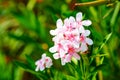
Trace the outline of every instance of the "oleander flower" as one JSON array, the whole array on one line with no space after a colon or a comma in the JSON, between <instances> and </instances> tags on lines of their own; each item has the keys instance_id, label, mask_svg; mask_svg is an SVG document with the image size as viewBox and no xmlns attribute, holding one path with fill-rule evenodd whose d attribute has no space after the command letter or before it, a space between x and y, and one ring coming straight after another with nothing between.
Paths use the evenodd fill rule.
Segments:
<instances>
[{"instance_id":1,"label":"oleander flower","mask_svg":"<svg viewBox=\"0 0 120 80\"><path fill-rule=\"evenodd\" d=\"M49 56L48 58L45 53L43 54L41 59L36 61L35 64L36 65L38 66L36 67L35 71L40 71L38 70L42 71L46 68L49 68L53 65L52 60Z\"/></svg>"},{"instance_id":2,"label":"oleander flower","mask_svg":"<svg viewBox=\"0 0 120 80\"><path fill-rule=\"evenodd\" d=\"M80 55L77 53L81 52L83 53L88 50L88 46L93 44L93 41L89 38L90 32L90 31L85 29L84 26L88 26L92 24L93 23L89 20L82 20L82 13L80 12L76 14L76 18L72 17L74 16L70 16L70 17L65 19L64 22L60 19L57 20L56 24L57 28L54 30L50 30L50 34L54 36L52 39L54 43L54 46L49 49L50 52L55 54L53 54L54 59L59 59L60 57L61 61L61 64L64 65L69 62L71 62L72 58L74 58L78 60L80 60Z\"/></svg>"},{"instance_id":3,"label":"oleander flower","mask_svg":"<svg viewBox=\"0 0 120 80\"><path fill-rule=\"evenodd\" d=\"M88 47L86 46L91 45L93 44L93 42L90 38L86 37L90 35L90 31L89 30L85 30L85 32L80 35L80 45L81 43L80 47L80 51L83 52L87 51L88 49Z\"/></svg>"}]
</instances>

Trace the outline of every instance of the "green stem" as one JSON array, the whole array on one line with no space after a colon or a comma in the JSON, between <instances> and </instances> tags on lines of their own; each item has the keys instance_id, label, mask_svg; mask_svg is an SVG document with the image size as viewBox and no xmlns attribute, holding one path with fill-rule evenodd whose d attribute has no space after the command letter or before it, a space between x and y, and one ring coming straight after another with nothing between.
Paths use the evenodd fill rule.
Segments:
<instances>
[{"instance_id":1,"label":"green stem","mask_svg":"<svg viewBox=\"0 0 120 80\"><path fill-rule=\"evenodd\" d=\"M89 66L89 62L88 58L86 54L82 54L81 57L82 59L80 67L81 66L82 75L82 79L84 80L88 80L88 76L87 78L89 71L88 73L89 68L88 70ZM83 61L83 62L82 63L82 61Z\"/></svg>"},{"instance_id":2,"label":"green stem","mask_svg":"<svg viewBox=\"0 0 120 80\"><path fill-rule=\"evenodd\" d=\"M110 0L98 0L100 1L95 1L82 3L75 3L75 6L95 6L105 4L113 2Z\"/></svg>"}]
</instances>

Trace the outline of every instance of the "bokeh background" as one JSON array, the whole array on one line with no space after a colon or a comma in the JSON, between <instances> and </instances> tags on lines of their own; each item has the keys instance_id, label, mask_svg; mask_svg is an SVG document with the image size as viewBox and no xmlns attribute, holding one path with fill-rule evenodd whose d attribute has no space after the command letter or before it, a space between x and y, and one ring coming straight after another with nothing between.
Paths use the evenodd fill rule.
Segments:
<instances>
[{"instance_id":1,"label":"bokeh background","mask_svg":"<svg viewBox=\"0 0 120 80\"><path fill-rule=\"evenodd\" d=\"M47 53L48 56L52 57L52 53L49 52L49 48L53 45L52 38L49 33L50 29L55 29L56 25L56 21L58 18L65 19L66 17L73 16L78 12L83 12L83 14L85 18L83 19L89 19L92 21L92 25L88 28L91 30L91 37L94 41L94 45L92 46L93 50L96 50L104 39L107 34L112 33L111 37L110 38L102 48L100 52L100 54L105 54L103 63L106 64L101 69L102 78L99 80L119 80L120 78L120 2L116 0L111 0L111 3L102 4L98 4L97 6L92 5L90 6L84 5L86 6L74 6L75 3L80 3L92 1L94 0L0 0L0 80L39 80L39 79L32 71L28 70L28 68L32 70L34 70L35 67L34 62L40 58L43 53ZM62 67L59 62L55 62L57 63L53 66L58 69L62 71ZM57 73L59 73L60 72L56 72L56 77L62 75ZM24 67L24 69L19 66L16 65L18 64ZM55 80L67 80L65 79L59 79L60 77L59 78ZM22 64L22 62L26 63L26 66ZM96 57L96 61L100 61L98 60L102 58L97 59ZM49 79L45 79L44 77L44 80L51 80ZM28 63L26 60L27 57ZM72 79L67 79L70 80ZM98 80L100 79L95 79Z\"/></svg>"}]
</instances>

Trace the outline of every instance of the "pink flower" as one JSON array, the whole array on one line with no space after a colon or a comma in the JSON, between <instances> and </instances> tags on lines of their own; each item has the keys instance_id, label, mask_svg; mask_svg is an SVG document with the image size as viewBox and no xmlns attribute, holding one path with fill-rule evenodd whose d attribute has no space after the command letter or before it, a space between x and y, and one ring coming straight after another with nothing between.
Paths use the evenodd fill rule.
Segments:
<instances>
[{"instance_id":1,"label":"pink flower","mask_svg":"<svg viewBox=\"0 0 120 80\"><path fill-rule=\"evenodd\" d=\"M93 41L89 38L87 37L90 35L90 31L85 29L84 26L88 26L92 24L90 20L82 20L82 13L80 12L76 14L76 18L72 17L74 16L70 16L70 17L65 19L63 23L61 19L58 19L56 23L57 28L55 30L51 30L50 33L50 34L54 36L52 40L53 40L54 44L55 45L48 50L53 53L54 53L53 55L54 59L59 59L60 57L61 61L61 64L64 65L69 62L71 62L72 58L74 58L78 60L80 60L80 55L77 53L82 52L84 52L88 50L88 45L92 45L93 43Z\"/></svg>"},{"instance_id":2,"label":"pink flower","mask_svg":"<svg viewBox=\"0 0 120 80\"><path fill-rule=\"evenodd\" d=\"M84 27L82 26L88 26L92 24L93 23L89 20L83 20L82 22L82 13L80 12L76 14L76 27L78 27L80 33L83 33L84 31Z\"/></svg>"},{"instance_id":3,"label":"pink flower","mask_svg":"<svg viewBox=\"0 0 120 80\"><path fill-rule=\"evenodd\" d=\"M36 67L35 71L40 71L38 70L42 71L46 68L44 67L49 68L53 65L51 64L53 64L51 58L46 56L46 54L43 54L41 59L36 61L35 64L36 65L38 66Z\"/></svg>"},{"instance_id":4,"label":"pink flower","mask_svg":"<svg viewBox=\"0 0 120 80\"><path fill-rule=\"evenodd\" d=\"M93 42L90 38L86 37L90 35L90 31L89 30L85 30L85 32L81 34L80 38L80 42L81 46L80 47L80 51L83 52L87 51L88 49L87 45L92 45L93 43Z\"/></svg>"}]
</instances>

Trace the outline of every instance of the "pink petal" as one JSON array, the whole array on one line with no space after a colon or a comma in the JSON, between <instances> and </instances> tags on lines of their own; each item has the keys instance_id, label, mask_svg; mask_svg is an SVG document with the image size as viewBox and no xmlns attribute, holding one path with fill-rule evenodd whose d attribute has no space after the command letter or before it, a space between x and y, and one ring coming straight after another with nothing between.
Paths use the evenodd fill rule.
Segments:
<instances>
[{"instance_id":1,"label":"pink petal","mask_svg":"<svg viewBox=\"0 0 120 80\"><path fill-rule=\"evenodd\" d=\"M84 20L83 22L82 20L82 25L87 26L91 25L93 23L89 20Z\"/></svg>"},{"instance_id":2,"label":"pink petal","mask_svg":"<svg viewBox=\"0 0 120 80\"><path fill-rule=\"evenodd\" d=\"M65 51L61 49L59 53L60 53L60 57L64 57L64 56L66 52Z\"/></svg>"},{"instance_id":3,"label":"pink petal","mask_svg":"<svg viewBox=\"0 0 120 80\"><path fill-rule=\"evenodd\" d=\"M76 14L76 21L81 21L82 19L82 13L80 12Z\"/></svg>"},{"instance_id":4,"label":"pink petal","mask_svg":"<svg viewBox=\"0 0 120 80\"><path fill-rule=\"evenodd\" d=\"M66 62L71 62L72 56L72 55L67 54L65 60L66 58Z\"/></svg>"},{"instance_id":5,"label":"pink petal","mask_svg":"<svg viewBox=\"0 0 120 80\"><path fill-rule=\"evenodd\" d=\"M87 51L88 47L87 47L86 43L82 43L80 49L81 47L81 52L83 52Z\"/></svg>"},{"instance_id":6,"label":"pink petal","mask_svg":"<svg viewBox=\"0 0 120 80\"><path fill-rule=\"evenodd\" d=\"M80 60L80 56L76 53L74 53L73 56L78 60Z\"/></svg>"},{"instance_id":7,"label":"pink petal","mask_svg":"<svg viewBox=\"0 0 120 80\"><path fill-rule=\"evenodd\" d=\"M90 38L86 38L86 42L88 45L92 45L93 43L93 42Z\"/></svg>"},{"instance_id":8,"label":"pink petal","mask_svg":"<svg viewBox=\"0 0 120 80\"><path fill-rule=\"evenodd\" d=\"M40 71L42 71L46 68L45 67L44 65L40 65Z\"/></svg>"},{"instance_id":9,"label":"pink petal","mask_svg":"<svg viewBox=\"0 0 120 80\"><path fill-rule=\"evenodd\" d=\"M46 61L46 68L50 68L52 65L52 61L50 57L45 58L49 61Z\"/></svg>"}]
</instances>

